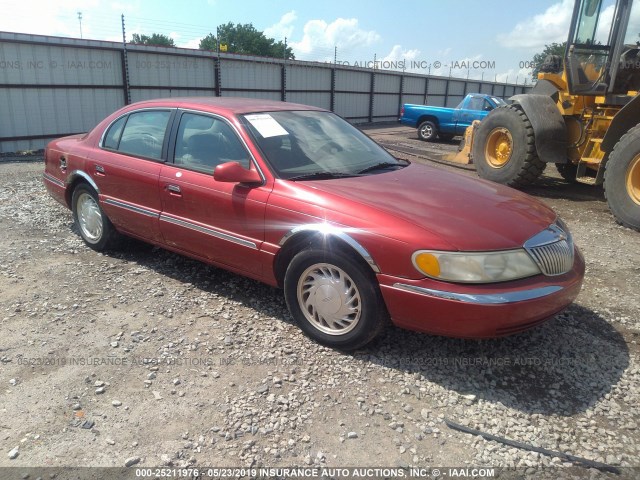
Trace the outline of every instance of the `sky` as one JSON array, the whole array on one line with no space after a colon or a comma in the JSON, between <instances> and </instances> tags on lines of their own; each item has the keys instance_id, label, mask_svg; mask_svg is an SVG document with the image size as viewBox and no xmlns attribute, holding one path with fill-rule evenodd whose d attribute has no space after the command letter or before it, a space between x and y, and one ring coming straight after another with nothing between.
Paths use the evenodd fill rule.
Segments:
<instances>
[{"instance_id":1,"label":"sky","mask_svg":"<svg viewBox=\"0 0 640 480\"><path fill-rule=\"evenodd\" d=\"M548 44L566 40L574 0L483 0L407 0L403 2L340 0L305 2L293 0L241 0L171 0L0 0L0 31L5 31L81 38L89 39L122 41L121 15L124 14L127 39L133 34L163 33L173 38L178 47L197 48L200 39L223 23L250 23L276 40L286 40L298 59L316 61L337 61L346 65L371 66L375 58L379 68L462 77L517 83L531 82L530 60Z\"/></svg>"}]
</instances>

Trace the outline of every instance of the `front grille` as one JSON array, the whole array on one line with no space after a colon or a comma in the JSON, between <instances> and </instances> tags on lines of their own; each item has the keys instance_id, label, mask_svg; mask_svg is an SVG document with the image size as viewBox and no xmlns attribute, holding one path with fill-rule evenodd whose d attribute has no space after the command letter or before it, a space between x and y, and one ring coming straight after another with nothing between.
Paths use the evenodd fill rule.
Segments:
<instances>
[{"instance_id":1,"label":"front grille","mask_svg":"<svg viewBox=\"0 0 640 480\"><path fill-rule=\"evenodd\" d=\"M557 225L551 225L551 226L525 243L525 247L539 267L543 274L550 276L559 275L566 273L572 268L574 261L574 248L572 239L570 235Z\"/></svg>"}]
</instances>

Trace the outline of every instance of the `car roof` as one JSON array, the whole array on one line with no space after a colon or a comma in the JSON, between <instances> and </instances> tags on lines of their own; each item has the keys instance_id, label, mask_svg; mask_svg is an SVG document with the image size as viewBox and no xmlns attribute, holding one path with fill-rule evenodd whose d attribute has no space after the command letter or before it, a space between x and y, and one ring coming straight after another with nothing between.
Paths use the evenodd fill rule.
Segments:
<instances>
[{"instance_id":1,"label":"car roof","mask_svg":"<svg viewBox=\"0 0 640 480\"><path fill-rule=\"evenodd\" d=\"M318 107L300 104L262 99L233 97L174 97L142 101L129 105L129 107L147 108L152 107L161 107L182 108L214 112L220 113L225 112L233 114L242 114L255 112L305 110L312 111L327 111Z\"/></svg>"}]
</instances>

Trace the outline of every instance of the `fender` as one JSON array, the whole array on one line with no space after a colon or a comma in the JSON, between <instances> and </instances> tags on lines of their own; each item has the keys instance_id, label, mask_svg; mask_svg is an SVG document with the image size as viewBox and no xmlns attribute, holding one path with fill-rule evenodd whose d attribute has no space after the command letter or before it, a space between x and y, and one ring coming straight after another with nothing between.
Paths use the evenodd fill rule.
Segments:
<instances>
[{"instance_id":1,"label":"fender","mask_svg":"<svg viewBox=\"0 0 640 480\"><path fill-rule=\"evenodd\" d=\"M638 94L629 101L613 118L600 146L601 150L609 153L621 137L638 123L640 119L640 94Z\"/></svg>"},{"instance_id":2,"label":"fender","mask_svg":"<svg viewBox=\"0 0 640 480\"><path fill-rule=\"evenodd\" d=\"M310 232L322 234L323 236L334 237L338 238L348 245L359 254L362 258L371 268L376 273L380 273L380 269L372 257L366 249L343 229L327 224L322 223L318 224L308 224L296 226L284 235L279 242L280 247L284 247L285 243L296 235L302 232Z\"/></svg>"},{"instance_id":3,"label":"fender","mask_svg":"<svg viewBox=\"0 0 640 480\"><path fill-rule=\"evenodd\" d=\"M540 80L530 93L515 95L509 99L520 106L530 121L534 131L536 149L538 156L543 162L567 164L567 135L565 122L556 105L556 101L558 97L558 90L549 80Z\"/></svg>"},{"instance_id":4,"label":"fender","mask_svg":"<svg viewBox=\"0 0 640 480\"><path fill-rule=\"evenodd\" d=\"M93 179L85 172L80 170L75 170L69 173L65 182L67 187L73 184L76 178L80 177L86 181L96 192L96 193L100 194L100 191L98 187L95 183Z\"/></svg>"}]
</instances>

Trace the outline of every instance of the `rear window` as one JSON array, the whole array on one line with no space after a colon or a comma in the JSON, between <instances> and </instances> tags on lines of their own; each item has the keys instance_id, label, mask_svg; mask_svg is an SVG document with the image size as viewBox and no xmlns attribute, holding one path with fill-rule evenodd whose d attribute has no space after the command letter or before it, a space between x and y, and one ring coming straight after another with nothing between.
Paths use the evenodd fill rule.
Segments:
<instances>
[{"instance_id":1,"label":"rear window","mask_svg":"<svg viewBox=\"0 0 640 480\"><path fill-rule=\"evenodd\" d=\"M109 128L103 142L103 147L123 153L161 161L162 155L162 148L171 112L166 110L148 110L150 111L134 112L116 121Z\"/></svg>"}]
</instances>

